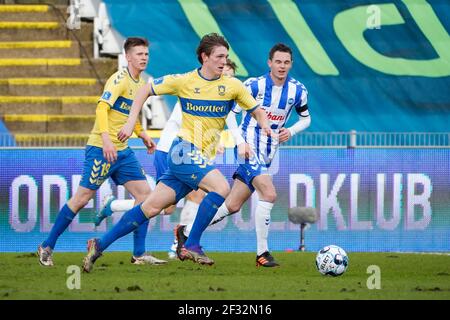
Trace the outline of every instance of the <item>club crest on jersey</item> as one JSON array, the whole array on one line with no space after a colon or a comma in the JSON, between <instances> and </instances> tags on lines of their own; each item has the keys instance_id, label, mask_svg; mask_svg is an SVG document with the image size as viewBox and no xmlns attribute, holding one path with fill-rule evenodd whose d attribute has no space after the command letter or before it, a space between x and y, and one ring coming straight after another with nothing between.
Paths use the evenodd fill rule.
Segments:
<instances>
[{"instance_id":1,"label":"club crest on jersey","mask_svg":"<svg viewBox=\"0 0 450 320\"><path fill-rule=\"evenodd\" d=\"M293 98L289 98L288 100L288 104L291 105L294 103L294 99Z\"/></svg>"},{"instance_id":2,"label":"club crest on jersey","mask_svg":"<svg viewBox=\"0 0 450 320\"><path fill-rule=\"evenodd\" d=\"M218 93L220 96L224 96L225 94L226 87L223 85L219 85L218 88Z\"/></svg>"}]
</instances>

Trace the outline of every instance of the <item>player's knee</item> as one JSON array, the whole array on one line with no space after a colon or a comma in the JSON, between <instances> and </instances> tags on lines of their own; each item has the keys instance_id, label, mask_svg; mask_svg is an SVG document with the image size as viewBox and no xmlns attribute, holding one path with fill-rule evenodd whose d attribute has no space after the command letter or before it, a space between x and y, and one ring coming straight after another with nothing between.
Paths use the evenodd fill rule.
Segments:
<instances>
[{"instance_id":1,"label":"player's knee","mask_svg":"<svg viewBox=\"0 0 450 320\"><path fill-rule=\"evenodd\" d=\"M233 201L235 202L230 202L226 204L227 208L229 213L235 213L239 211L241 207L241 204L238 202Z\"/></svg>"},{"instance_id":2,"label":"player's knee","mask_svg":"<svg viewBox=\"0 0 450 320\"><path fill-rule=\"evenodd\" d=\"M153 202L148 201L144 201L141 206L141 208L144 214L147 218L150 218L155 216L159 214L163 210L160 208L158 208L151 203Z\"/></svg>"},{"instance_id":3,"label":"player's knee","mask_svg":"<svg viewBox=\"0 0 450 320\"><path fill-rule=\"evenodd\" d=\"M175 212L176 208L176 205L172 205L164 209L164 213L165 215L169 215Z\"/></svg>"},{"instance_id":4,"label":"player's knee","mask_svg":"<svg viewBox=\"0 0 450 320\"><path fill-rule=\"evenodd\" d=\"M84 196L75 196L71 198L68 202L68 206L75 212L77 212L87 205L91 198L91 197L82 195Z\"/></svg>"},{"instance_id":5,"label":"player's knee","mask_svg":"<svg viewBox=\"0 0 450 320\"><path fill-rule=\"evenodd\" d=\"M223 183L221 183L216 186L213 191L217 193L223 197L224 198L226 198L230 192L230 188L228 183L226 181Z\"/></svg>"},{"instance_id":6,"label":"player's knee","mask_svg":"<svg viewBox=\"0 0 450 320\"><path fill-rule=\"evenodd\" d=\"M205 195L205 194L202 190L198 189L200 190L189 193L186 197L186 199L196 203L200 203L204 197Z\"/></svg>"},{"instance_id":7,"label":"player's knee","mask_svg":"<svg viewBox=\"0 0 450 320\"><path fill-rule=\"evenodd\" d=\"M277 194L275 189L273 188L269 188L265 190L264 189L262 196L262 200L266 201L267 202L273 203L275 202L277 198Z\"/></svg>"}]
</instances>

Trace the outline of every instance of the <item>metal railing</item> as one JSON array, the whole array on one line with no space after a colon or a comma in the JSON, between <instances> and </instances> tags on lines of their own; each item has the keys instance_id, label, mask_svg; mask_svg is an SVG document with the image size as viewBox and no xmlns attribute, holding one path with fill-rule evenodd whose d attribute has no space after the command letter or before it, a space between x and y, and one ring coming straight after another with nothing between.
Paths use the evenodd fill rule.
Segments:
<instances>
[{"instance_id":1,"label":"metal railing","mask_svg":"<svg viewBox=\"0 0 450 320\"><path fill-rule=\"evenodd\" d=\"M283 143L281 147L296 148L450 148L450 132L363 132L351 131L349 132L304 132L297 135L290 139L287 143ZM84 147L88 138L88 134L41 135L23 134L18 134L14 136L7 134L0 134L0 147Z\"/></svg>"},{"instance_id":2,"label":"metal railing","mask_svg":"<svg viewBox=\"0 0 450 320\"><path fill-rule=\"evenodd\" d=\"M295 136L282 146L291 147L327 147L334 148L338 147L343 148L403 148L401 147L417 148L424 147L443 148L450 147L450 132L358 132L353 130L349 132L303 132Z\"/></svg>"}]
</instances>

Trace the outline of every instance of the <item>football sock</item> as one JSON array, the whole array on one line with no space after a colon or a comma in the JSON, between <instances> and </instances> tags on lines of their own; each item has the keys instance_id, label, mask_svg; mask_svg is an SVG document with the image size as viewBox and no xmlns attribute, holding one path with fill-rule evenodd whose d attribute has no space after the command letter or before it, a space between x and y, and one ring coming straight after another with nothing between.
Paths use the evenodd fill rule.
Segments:
<instances>
[{"instance_id":1,"label":"football sock","mask_svg":"<svg viewBox=\"0 0 450 320\"><path fill-rule=\"evenodd\" d=\"M215 222L219 222L220 221L230 214L227 207L226 206L224 202L219 208L216 213L211 222L210 225ZM193 225L193 221L187 225L186 226L184 230L184 235L188 237L191 231Z\"/></svg>"},{"instance_id":2,"label":"football sock","mask_svg":"<svg viewBox=\"0 0 450 320\"><path fill-rule=\"evenodd\" d=\"M222 196L217 193L213 192L209 192L202 201L199 206L198 212L196 216L188 239L185 244L185 248L186 247L200 246L200 239L202 234L212 220L218 209L222 205L225 200Z\"/></svg>"},{"instance_id":3,"label":"football sock","mask_svg":"<svg viewBox=\"0 0 450 320\"><path fill-rule=\"evenodd\" d=\"M230 213L225 203L223 203L221 207L218 210L216 214L213 218L211 222L211 223L215 223L219 222L225 218L226 217L230 215Z\"/></svg>"},{"instance_id":4,"label":"football sock","mask_svg":"<svg viewBox=\"0 0 450 320\"><path fill-rule=\"evenodd\" d=\"M102 252L111 244L116 240L126 235L137 228L142 224L148 220L141 208L141 205L138 205L133 208L125 213L122 217L120 221L108 232L100 239L99 246L99 250Z\"/></svg>"},{"instance_id":5,"label":"football sock","mask_svg":"<svg viewBox=\"0 0 450 320\"><path fill-rule=\"evenodd\" d=\"M130 210L135 206L135 200L115 200L111 202L111 210L114 212L122 212Z\"/></svg>"},{"instance_id":6,"label":"football sock","mask_svg":"<svg viewBox=\"0 0 450 320\"><path fill-rule=\"evenodd\" d=\"M50 233L48 237L42 244L43 248L49 247L52 249L54 249L56 242L59 237L67 228L73 220L76 215L68 206L66 203L59 212L54 225L52 228Z\"/></svg>"},{"instance_id":7,"label":"football sock","mask_svg":"<svg viewBox=\"0 0 450 320\"><path fill-rule=\"evenodd\" d=\"M134 231L134 248L133 253L134 257L138 257L142 256L145 252L145 242L149 223L149 219L143 223L136 229Z\"/></svg>"},{"instance_id":8,"label":"football sock","mask_svg":"<svg viewBox=\"0 0 450 320\"><path fill-rule=\"evenodd\" d=\"M180 224L183 225L187 225L192 224L194 220L199 208L199 204L189 200L187 200L180 214Z\"/></svg>"},{"instance_id":9,"label":"football sock","mask_svg":"<svg viewBox=\"0 0 450 320\"><path fill-rule=\"evenodd\" d=\"M268 251L268 236L270 224L270 213L272 208L274 204L269 202L259 200L256 209L255 220L257 243L257 255L260 255L266 251Z\"/></svg>"}]
</instances>

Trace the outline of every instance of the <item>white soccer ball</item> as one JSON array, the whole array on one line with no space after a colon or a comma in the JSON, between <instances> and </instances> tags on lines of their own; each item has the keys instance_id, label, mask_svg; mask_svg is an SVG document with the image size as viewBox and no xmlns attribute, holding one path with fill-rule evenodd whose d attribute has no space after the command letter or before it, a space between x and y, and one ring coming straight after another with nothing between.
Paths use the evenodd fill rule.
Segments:
<instances>
[{"instance_id":1,"label":"white soccer ball","mask_svg":"<svg viewBox=\"0 0 450 320\"><path fill-rule=\"evenodd\" d=\"M343 274L347 269L349 261L347 254L343 249L338 246L334 245L324 246L317 254L316 259L316 265L317 269L320 273L324 275L339 276Z\"/></svg>"}]
</instances>

